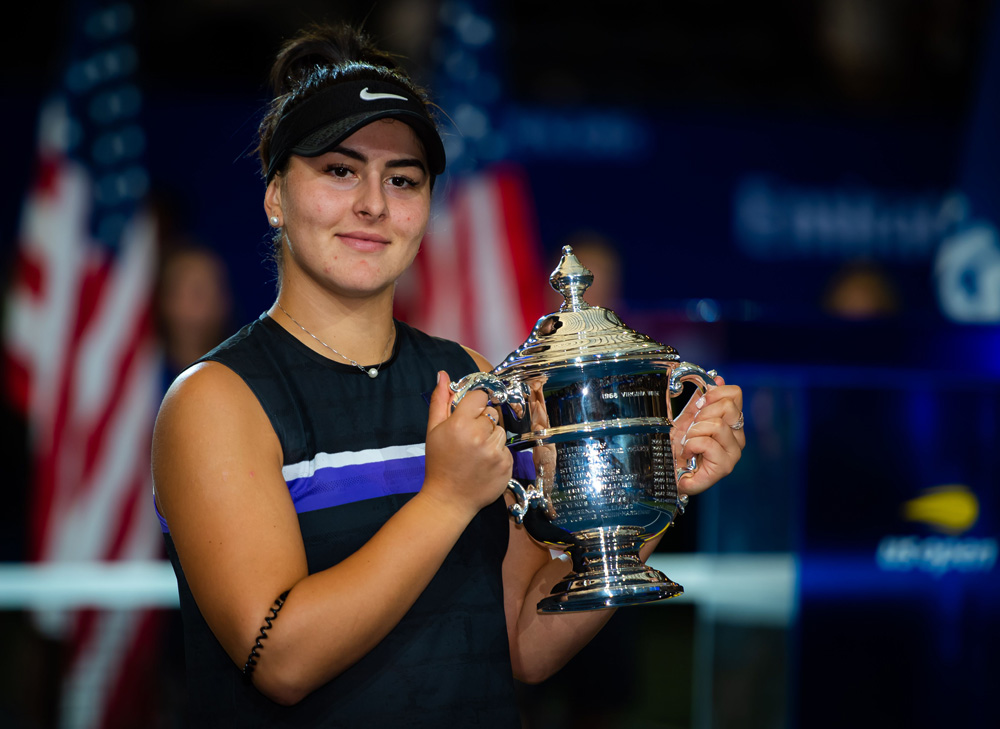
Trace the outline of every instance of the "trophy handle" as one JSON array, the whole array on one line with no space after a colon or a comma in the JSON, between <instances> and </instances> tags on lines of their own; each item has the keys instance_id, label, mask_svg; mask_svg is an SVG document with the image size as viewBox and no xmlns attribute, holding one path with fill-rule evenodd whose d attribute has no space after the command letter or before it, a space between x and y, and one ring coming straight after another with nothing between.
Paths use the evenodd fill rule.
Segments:
<instances>
[{"instance_id":1,"label":"trophy handle","mask_svg":"<svg viewBox=\"0 0 1000 729\"><path fill-rule=\"evenodd\" d=\"M713 379L719 374L714 370L705 370L699 366L686 362L680 362L672 371L669 376L669 384L668 411L670 422L674 421L674 415L672 405L672 398L682 393L684 382L691 382L697 388L699 397L709 389L717 386ZM699 466L699 456L694 456L688 460L687 465L677 469L676 475L677 479L686 474L695 472Z\"/></svg>"},{"instance_id":2,"label":"trophy handle","mask_svg":"<svg viewBox=\"0 0 1000 729\"><path fill-rule=\"evenodd\" d=\"M529 401L530 391L524 382L506 383L494 374L485 372L475 372L464 377L457 382L450 383L451 390L455 393L451 405L452 411L470 391L481 390L487 393L490 404L499 407L503 416L503 424L510 439L526 432L530 425ZM519 480L511 478L507 487L514 495L515 503L508 508L516 523L521 524L529 509L544 503L544 495L540 486L526 488Z\"/></svg>"},{"instance_id":3,"label":"trophy handle","mask_svg":"<svg viewBox=\"0 0 1000 729\"><path fill-rule=\"evenodd\" d=\"M463 377L457 382L450 383L450 388L455 394L452 400L451 409L455 408L468 393L474 390L481 390L487 393L491 405L499 406L503 417L503 422L506 432L518 435L528 431L530 424L528 401L530 393L527 385L522 382L506 383L494 374L486 372L476 372Z\"/></svg>"},{"instance_id":4,"label":"trophy handle","mask_svg":"<svg viewBox=\"0 0 1000 729\"><path fill-rule=\"evenodd\" d=\"M526 489L522 483L516 479L510 479L507 488L511 490L515 499L515 503L509 507L509 512L517 524L522 524L526 514L530 508L539 506L544 503L544 495L539 487Z\"/></svg>"}]
</instances>

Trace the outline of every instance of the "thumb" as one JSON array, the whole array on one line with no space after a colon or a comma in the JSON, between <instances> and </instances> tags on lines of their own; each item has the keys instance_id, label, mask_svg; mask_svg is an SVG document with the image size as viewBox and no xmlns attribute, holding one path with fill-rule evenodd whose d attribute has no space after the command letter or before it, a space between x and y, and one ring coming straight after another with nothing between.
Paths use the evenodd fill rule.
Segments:
<instances>
[{"instance_id":1,"label":"thumb","mask_svg":"<svg viewBox=\"0 0 1000 729\"><path fill-rule=\"evenodd\" d=\"M431 396L427 427L428 434L436 427L450 416L452 393L449 386L450 378L444 370L438 372L436 386Z\"/></svg>"}]
</instances>

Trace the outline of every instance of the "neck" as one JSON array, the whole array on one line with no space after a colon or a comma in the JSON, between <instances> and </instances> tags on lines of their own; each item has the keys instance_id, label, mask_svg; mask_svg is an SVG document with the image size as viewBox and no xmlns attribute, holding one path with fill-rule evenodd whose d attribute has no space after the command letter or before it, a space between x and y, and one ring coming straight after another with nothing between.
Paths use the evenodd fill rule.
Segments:
<instances>
[{"instance_id":1,"label":"neck","mask_svg":"<svg viewBox=\"0 0 1000 729\"><path fill-rule=\"evenodd\" d=\"M353 360L363 366L378 365L391 355L395 334L395 328L392 316L391 297L388 306L378 305L373 301L358 302L354 305L317 306L317 302L300 297L290 296L282 292L267 313L303 343L318 353L335 361Z\"/></svg>"}]
</instances>

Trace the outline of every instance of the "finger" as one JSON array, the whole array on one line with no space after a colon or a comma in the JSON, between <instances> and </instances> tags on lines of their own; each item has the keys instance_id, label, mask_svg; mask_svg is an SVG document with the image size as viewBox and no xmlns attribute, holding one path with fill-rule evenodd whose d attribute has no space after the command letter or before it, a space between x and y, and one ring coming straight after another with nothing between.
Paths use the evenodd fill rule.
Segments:
<instances>
[{"instance_id":1,"label":"finger","mask_svg":"<svg viewBox=\"0 0 1000 729\"><path fill-rule=\"evenodd\" d=\"M745 448L746 444L746 435L744 429L736 430L732 430L730 425L730 430L732 431L733 437L739 450L741 451Z\"/></svg>"},{"instance_id":2,"label":"finger","mask_svg":"<svg viewBox=\"0 0 1000 729\"><path fill-rule=\"evenodd\" d=\"M449 386L451 380L444 370L438 372L436 385L431 395L427 428L428 433L449 417L451 409L451 402L453 394Z\"/></svg>"},{"instance_id":3,"label":"finger","mask_svg":"<svg viewBox=\"0 0 1000 729\"><path fill-rule=\"evenodd\" d=\"M479 390L473 390L466 393L465 395L452 412L453 415L457 415L462 418L468 418L472 419L480 417L489 405L489 398L486 392Z\"/></svg>"},{"instance_id":4,"label":"finger","mask_svg":"<svg viewBox=\"0 0 1000 729\"><path fill-rule=\"evenodd\" d=\"M506 432L501 428L496 426L492 426L492 430L488 437L487 442L488 445L505 450L506 440Z\"/></svg>"},{"instance_id":5,"label":"finger","mask_svg":"<svg viewBox=\"0 0 1000 729\"><path fill-rule=\"evenodd\" d=\"M695 403L696 408L703 409L706 405L722 401L727 399L731 400L737 405L738 409L742 409L743 405L743 398L742 389L738 386L722 385L711 388L700 397Z\"/></svg>"},{"instance_id":6,"label":"finger","mask_svg":"<svg viewBox=\"0 0 1000 729\"><path fill-rule=\"evenodd\" d=\"M683 475L678 484L682 492L692 494L701 492L732 472L740 459L742 451L738 449L732 450L728 449L711 437L699 436L688 441L685 448L685 461L698 455L698 467L695 472Z\"/></svg>"},{"instance_id":7,"label":"finger","mask_svg":"<svg viewBox=\"0 0 1000 729\"><path fill-rule=\"evenodd\" d=\"M697 455L703 455L716 444L728 455L738 460L742 452L742 446L740 442L741 432L732 430L725 422L717 420L697 422L688 430L682 443L682 455L687 458Z\"/></svg>"},{"instance_id":8,"label":"finger","mask_svg":"<svg viewBox=\"0 0 1000 729\"><path fill-rule=\"evenodd\" d=\"M719 420L731 427L738 424L742 411L733 398L726 398L706 405L698 411L695 417L695 422L702 422L710 420Z\"/></svg>"},{"instance_id":9,"label":"finger","mask_svg":"<svg viewBox=\"0 0 1000 729\"><path fill-rule=\"evenodd\" d=\"M745 418L742 410L735 400L730 397L705 406L696 416L696 422L718 421L729 428L734 435L735 441L741 449L746 445L746 435L744 431Z\"/></svg>"},{"instance_id":10,"label":"finger","mask_svg":"<svg viewBox=\"0 0 1000 729\"><path fill-rule=\"evenodd\" d=\"M720 419L731 426L738 424L743 413L742 392L740 388L733 386L720 386L699 400L696 404L697 410L694 420Z\"/></svg>"}]
</instances>

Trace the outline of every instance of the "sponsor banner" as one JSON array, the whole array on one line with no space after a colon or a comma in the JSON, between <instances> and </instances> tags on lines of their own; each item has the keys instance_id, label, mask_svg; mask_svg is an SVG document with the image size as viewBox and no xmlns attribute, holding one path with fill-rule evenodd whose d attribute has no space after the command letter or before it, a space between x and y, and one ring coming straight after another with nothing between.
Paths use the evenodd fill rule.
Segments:
<instances>
[{"instance_id":1,"label":"sponsor banner","mask_svg":"<svg viewBox=\"0 0 1000 729\"><path fill-rule=\"evenodd\" d=\"M961 726L965 728L996 726L998 712L984 714L974 697L986 694L997 678L996 654L1000 649L1000 580L998 572L1000 453L995 446L1000 425L1000 384L995 379L930 371L887 369L840 382L806 387L803 394L809 440L803 455L804 494L801 521L798 662L799 689L798 726ZM849 676L849 690L840 685Z\"/></svg>"}]
</instances>

